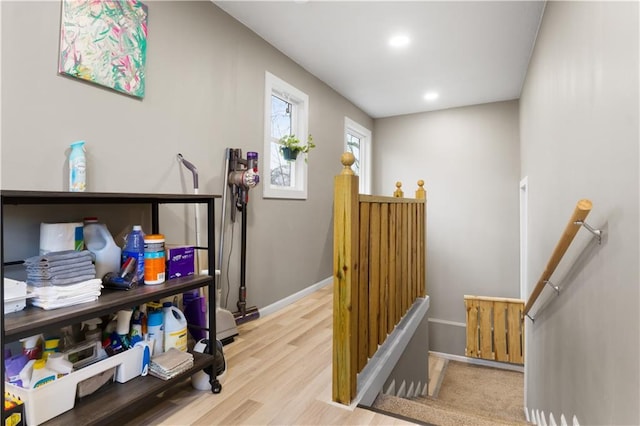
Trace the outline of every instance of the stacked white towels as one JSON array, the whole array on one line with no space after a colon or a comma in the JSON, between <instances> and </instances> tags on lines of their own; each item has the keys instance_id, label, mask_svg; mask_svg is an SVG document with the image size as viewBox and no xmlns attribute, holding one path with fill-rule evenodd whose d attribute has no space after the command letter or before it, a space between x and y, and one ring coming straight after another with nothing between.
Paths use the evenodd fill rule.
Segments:
<instances>
[{"instance_id":1,"label":"stacked white towels","mask_svg":"<svg viewBox=\"0 0 640 426\"><path fill-rule=\"evenodd\" d=\"M94 278L94 279L84 281L79 283L60 286L54 285L46 287L36 287L28 286L29 290L34 297L29 301L33 305L48 310L90 302L97 300L101 293L102 285L102 280Z\"/></svg>"},{"instance_id":2,"label":"stacked white towels","mask_svg":"<svg viewBox=\"0 0 640 426\"><path fill-rule=\"evenodd\" d=\"M69 250L67 251L51 252L46 254L29 258L25 260L28 290L34 296L30 301L32 305L48 310L95 301L101 295L102 281L96 278L91 254L88 250L80 251Z\"/></svg>"}]
</instances>

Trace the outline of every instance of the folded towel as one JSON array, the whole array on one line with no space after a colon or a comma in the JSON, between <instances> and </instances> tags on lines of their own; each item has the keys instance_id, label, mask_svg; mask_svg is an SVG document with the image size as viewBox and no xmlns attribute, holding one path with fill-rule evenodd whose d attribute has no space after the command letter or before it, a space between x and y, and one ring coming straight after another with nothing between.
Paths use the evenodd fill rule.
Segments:
<instances>
[{"instance_id":1,"label":"folded towel","mask_svg":"<svg viewBox=\"0 0 640 426\"><path fill-rule=\"evenodd\" d=\"M68 261L64 261L64 264L60 264L56 263L55 266L30 265L25 268L27 272L33 272L37 273L44 272L54 273L61 272L65 272L76 269L89 267L94 263L89 259L79 259L81 260Z\"/></svg>"},{"instance_id":2,"label":"folded towel","mask_svg":"<svg viewBox=\"0 0 640 426\"><path fill-rule=\"evenodd\" d=\"M70 250L62 251L50 252L44 255L35 256L25 259L24 263L28 266L34 265L47 266L56 266L65 264L70 260L74 261L83 260L86 258L92 259L92 254L87 250L80 251Z\"/></svg>"},{"instance_id":3,"label":"folded towel","mask_svg":"<svg viewBox=\"0 0 640 426\"><path fill-rule=\"evenodd\" d=\"M90 302L97 300L101 293L101 280L93 278L79 283L66 286L33 287L32 285L27 286L33 297L30 301L31 305L42 308L46 310L70 306Z\"/></svg>"},{"instance_id":4,"label":"folded towel","mask_svg":"<svg viewBox=\"0 0 640 426\"><path fill-rule=\"evenodd\" d=\"M27 271L27 278L30 279L37 280L57 278L60 279L71 278L75 278L79 276L90 275L95 275L96 271L94 265L90 264L89 265L77 268L71 268L67 270L63 271L52 272L47 270L37 271Z\"/></svg>"},{"instance_id":5,"label":"folded towel","mask_svg":"<svg viewBox=\"0 0 640 426\"><path fill-rule=\"evenodd\" d=\"M54 277L50 279L31 279L27 278L26 282L30 285L38 287L57 286L65 286L74 284L82 282L91 279L95 279L95 273L91 274L81 275L74 278L60 278Z\"/></svg>"},{"instance_id":6,"label":"folded towel","mask_svg":"<svg viewBox=\"0 0 640 426\"><path fill-rule=\"evenodd\" d=\"M73 297L78 295L93 294L97 293L99 296L102 285L102 280L94 278L74 284L63 286L36 287L29 285L28 290L38 298L51 300L60 299L67 297Z\"/></svg>"},{"instance_id":7,"label":"folded towel","mask_svg":"<svg viewBox=\"0 0 640 426\"><path fill-rule=\"evenodd\" d=\"M159 355L155 355L151 358L149 374L164 380L168 380L193 367L194 359L193 354L181 351L175 348L170 348L169 350Z\"/></svg>"},{"instance_id":8,"label":"folded towel","mask_svg":"<svg viewBox=\"0 0 640 426\"><path fill-rule=\"evenodd\" d=\"M69 298L61 300L48 300L32 299L30 303L34 306L39 307L45 310L48 310L77 305L83 303L93 302L98 299L99 295L90 294L92 295L81 295L73 298Z\"/></svg>"}]
</instances>

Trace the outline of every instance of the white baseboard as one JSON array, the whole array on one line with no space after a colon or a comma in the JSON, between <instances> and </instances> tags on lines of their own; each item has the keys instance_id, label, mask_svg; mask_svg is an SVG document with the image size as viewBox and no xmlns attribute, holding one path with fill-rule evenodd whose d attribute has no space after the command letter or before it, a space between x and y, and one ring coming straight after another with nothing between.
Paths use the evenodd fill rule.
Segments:
<instances>
[{"instance_id":1,"label":"white baseboard","mask_svg":"<svg viewBox=\"0 0 640 426\"><path fill-rule=\"evenodd\" d=\"M427 322L434 323L448 325L467 328L466 327L466 323L446 320L434 318L429 318Z\"/></svg>"},{"instance_id":2,"label":"white baseboard","mask_svg":"<svg viewBox=\"0 0 640 426\"><path fill-rule=\"evenodd\" d=\"M333 277L329 277L302 290L287 297L262 308L259 308L259 313L260 317L264 317L274 313L299 300L308 295L313 293L326 286L333 282Z\"/></svg>"},{"instance_id":3,"label":"white baseboard","mask_svg":"<svg viewBox=\"0 0 640 426\"><path fill-rule=\"evenodd\" d=\"M440 352L430 351L430 353L436 356L447 359L477 365L483 366L524 373L524 367L519 365L515 365L511 364L488 360L477 358L473 358Z\"/></svg>"}]
</instances>

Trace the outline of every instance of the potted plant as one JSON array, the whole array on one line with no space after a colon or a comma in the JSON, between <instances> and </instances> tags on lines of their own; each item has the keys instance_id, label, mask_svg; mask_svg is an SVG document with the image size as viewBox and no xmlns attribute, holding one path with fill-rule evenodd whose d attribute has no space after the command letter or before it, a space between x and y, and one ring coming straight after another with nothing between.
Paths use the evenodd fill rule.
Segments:
<instances>
[{"instance_id":1,"label":"potted plant","mask_svg":"<svg viewBox=\"0 0 640 426\"><path fill-rule=\"evenodd\" d=\"M282 153L284 159L288 161L295 161L299 153L303 153L307 154L310 150L316 146L313 142L313 138L311 134L309 134L307 139L307 143L303 145L299 138L293 134L291 135L287 135L282 137L279 141L281 145L280 149Z\"/></svg>"}]
</instances>

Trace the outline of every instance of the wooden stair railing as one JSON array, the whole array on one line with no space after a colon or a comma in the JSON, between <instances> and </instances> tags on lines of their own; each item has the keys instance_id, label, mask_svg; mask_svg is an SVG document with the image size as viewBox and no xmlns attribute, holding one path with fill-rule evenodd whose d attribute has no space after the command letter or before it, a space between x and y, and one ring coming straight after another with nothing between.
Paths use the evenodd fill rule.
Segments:
<instances>
[{"instance_id":1,"label":"wooden stair railing","mask_svg":"<svg viewBox=\"0 0 640 426\"><path fill-rule=\"evenodd\" d=\"M351 169L354 159L353 154L345 153L341 158L343 169L341 174L335 177L334 190L334 276L333 353L333 401L349 404L356 395L357 376L417 298L426 296L425 271L426 193L421 180L414 200L394 196L401 191L399 182L393 197L358 195L358 178Z\"/></svg>"},{"instance_id":2,"label":"wooden stair railing","mask_svg":"<svg viewBox=\"0 0 640 426\"><path fill-rule=\"evenodd\" d=\"M466 341L465 356L518 364L524 364L524 326L523 315L524 301L517 299L484 297L464 295L464 299L466 310Z\"/></svg>"},{"instance_id":3,"label":"wooden stair railing","mask_svg":"<svg viewBox=\"0 0 640 426\"><path fill-rule=\"evenodd\" d=\"M542 292L543 288L550 283L550 279L581 227L584 226L591 232L599 238L601 237L601 231L593 229L584 222L592 208L592 202L587 199L580 199L577 203L573 213L566 226L564 231L557 244L545 268L527 301L523 312L523 316L529 316L529 312ZM557 286L555 291L559 291Z\"/></svg>"}]
</instances>

